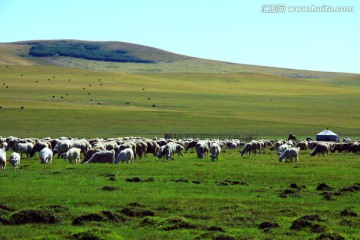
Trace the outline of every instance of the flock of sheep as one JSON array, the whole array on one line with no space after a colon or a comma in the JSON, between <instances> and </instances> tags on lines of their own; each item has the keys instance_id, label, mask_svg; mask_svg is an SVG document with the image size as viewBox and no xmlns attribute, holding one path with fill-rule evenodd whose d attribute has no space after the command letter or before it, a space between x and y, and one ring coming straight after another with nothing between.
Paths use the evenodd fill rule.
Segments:
<instances>
[{"instance_id":1,"label":"flock of sheep","mask_svg":"<svg viewBox=\"0 0 360 240\"><path fill-rule=\"evenodd\" d=\"M318 154L326 155L329 151L334 152L360 152L360 146L358 142L321 142L308 139L305 141L298 142L291 140L279 140L275 141L265 140L253 140L247 143L244 143L237 139L225 140L173 139L152 139L136 137L132 137L105 139L93 138L95 139L79 139L63 137L57 139L53 139L49 137L41 139L29 138L10 137L0 137L0 169L5 169L7 161L6 151L13 150L8 162L16 169L20 163L20 160L25 153L28 159L34 157L37 152L39 153L40 163L48 164L52 162L53 157L57 154L57 158L63 158L71 163L116 163L123 162L130 163L135 159L145 157L149 154L152 154L160 159L164 158L168 160L174 159L175 154L183 157L182 150L195 149L198 158L208 157L210 151L212 161L217 160L222 148L229 148L236 149L242 147L241 156L246 155L250 156L251 152L255 153L261 153L264 149L268 147L272 150L277 149L278 161L299 161L299 150L313 149L311 156ZM83 154L83 161L81 161L81 154Z\"/></svg>"}]
</instances>

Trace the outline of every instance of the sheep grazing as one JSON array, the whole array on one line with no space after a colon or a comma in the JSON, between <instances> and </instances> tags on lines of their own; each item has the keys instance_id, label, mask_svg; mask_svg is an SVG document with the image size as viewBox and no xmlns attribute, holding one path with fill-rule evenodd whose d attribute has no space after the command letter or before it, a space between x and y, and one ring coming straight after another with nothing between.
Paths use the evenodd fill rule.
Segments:
<instances>
[{"instance_id":1,"label":"sheep grazing","mask_svg":"<svg viewBox=\"0 0 360 240\"><path fill-rule=\"evenodd\" d=\"M1 149L0 150L0 169L3 170L5 169L6 165L6 154L5 150Z\"/></svg>"},{"instance_id":2,"label":"sheep grazing","mask_svg":"<svg viewBox=\"0 0 360 240\"><path fill-rule=\"evenodd\" d=\"M278 158L280 162L285 160L287 161L289 158L292 164L292 160L294 157L296 162L300 161L299 160L298 157L300 148L299 147L295 148L291 147L293 148L289 148L284 151Z\"/></svg>"},{"instance_id":3,"label":"sheep grazing","mask_svg":"<svg viewBox=\"0 0 360 240\"><path fill-rule=\"evenodd\" d=\"M221 151L221 148L219 144L217 143L212 143L210 147L211 159L213 162L215 159L218 160L218 157Z\"/></svg>"},{"instance_id":4,"label":"sheep grazing","mask_svg":"<svg viewBox=\"0 0 360 240\"><path fill-rule=\"evenodd\" d=\"M58 153L58 158L64 153L70 149L74 144L74 142L70 140L66 139L61 139L63 140L59 140L54 147L53 154Z\"/></svg>"},{"instance_id":5,"label":"sheep grazing","mask_svg":"<svg viewBox=\"0 0 360 240\"><path fill-rule=\"evenodd\" d=\"M1 150L2 148L5 152L6 148L7 150L8 144L7 142L3 142L2 144L1 142Z\"/></svg>"},{"instance_id":6,"label":"sheep grazing","mask_svg":"<svg viewBox=\"0 0 360 240\"><path fill-rule=\"evenodd\" d=\"M132 149L131 148L127 148L120 151L115 160L114 163L119 163L120 161L123 162L130 163L133 159L134 161L134 153Z\"/></svg>"},{"instance_id":7,"label":"sheep grazing","mask_svg":"<svg viewBox=\"0 0 360 240\"><path fill-rule=\"evenodd\" d=\"M93 154L93 155L88 161L84 162L84 164L93 163L113 163L115 159L115 152L114 150L108 151L110 150L106 150L104 151L100 151Z\"/></svg>"},{"instance_id":8,"label":"sheep grazing","mask_svg":"<svg viewBox=\"0 0 360 240\"><path fill-rule=\"evenodd\" d=\"M28 159L29 157L31 152L34 146L34 144L29 142L24 143L20 143L20 142L18 143L13 147L14 151L15 151L19 153L22 159L22 154L25 153Z\"/></svg>"},{"instance_id":9,"label":"sheep grazing","mask_svg":"<svg viewBox=\"0 0 360 240\"><path fill-rule=\"evenodd\" d=\"M65 153L64 152L61 156L66 160L64 161L69 160L69 163L72 163L74 160L75 164L76 164L80 163L80 159L81 149L79 148L74 148L74 147L70 149Z\"/></svg>"},{"instance_id":10,"label":"sheep grazing","mask_svg":"<svg viewBox=\"0 0 360 240\"><path fill-rule=\"evenodd\" d=\"M40 158L40 163L46 164L48 163L52 163L53 153L50 148L46 147L42 149L39 154Z\"/></svg>"},{"instance_id":11,"label":"sheep grazing","mask_svg":"<svg viewBox=\"0 0 360 240\"><path fill-rule=\"evenodd\" d=\"M177 153L179 158L180 154L183 158L182 150L183 152L184 148L181 144L179 144L177 143L175 146L175 153Z\"/></svg>"},{"instance_id":12,"label":"sheep grazing","mask_svg":"<svg viewBox=\"0 0 360 240\"><path fill-rule=\"evenodd\" d=\"M51 143L47 142L37 141L34 145L31 151L30 152L30 158L32 158L35 154L36 152L40 152L42 149L46 147L51 148Z\"/></svg>"},{"instance_id":13,"label":"sheep grazing","mask_svg":"<svg viewBox=\"0 0 360 240\"><path fill-rule=\"evenodd\" d=\"M291 148L291 146L285 143L286 144L282 144L282 145L278 147L277 153L278 157L282 155L287 149Z\"/></svg>"},{"instance_id":14,"label":"sheep grazing","mask_svg":"<svg viewBox=\"0 0 360 240\"><path fill-rule=\"evenodd\" d=\"M324 156L325 152L327 155L329 151L329 146L328 144L323 142L319 142L315 148L311 154L310 152L310 156L315 156L317 154L319 155L322 154L324 158Z\"/></svg>"},{"instance_id":15,"label":"sheep grazing","mask_svg":"<svg viewBox=\"0 0 360 240\"><path fill-rule=\"evenodd\" d=\"M261 154L261 147L260 143L256 141L252 141L252 142L247 143L244 147L241 152L241 156L243 156L245 154L249 156L252 151L254 152L254 155L256 155L256 152L258 149Z\"/></svg>"},{"instance_id":16,"label":"sheep grazing","mask_svg":"<svg viewBox=\"0 0 360 240\"><path fill-rule=\"evenodd\" d=\"M164 153L166 160L170 160L168 159L174 160L174 156L176 149L176 143L172 142L168 142L170 143L166 144L163 151L164 151Z\"/></svg>"},{"instance_id":17,"label":"sheep grazing","mask_svg":"<svg viewBox=\"0 0 360 240\"><path fill-rule=\"evenodd\" d=\"M20 165L20 161L21 157L20 154L19 154L15 152L13 152L9 159L10 164L12 165L14 170L16 170L18 165Z\"/></svg>"},{"instance_id":18,"label":"sheep grazing","mask_svg":"<svg viewBox=\"0 0 360 240\"><path fill-rule=\"evenodd\" d=\"M196 145L195 148L197 153L197 157L203 159L201 158L207 157L209 149L209 147L207 143L208 142L203 141L199 141Z\"/></svg>"},{"instance_id":19,"label":"sheep grazing","mask_svg":"<svg viewBox=\"0 0 360 240\"><path fill-rule=\"evenodd\" d=\"M74 148L78 148L82 150L81 151L84 155L86 154L88 150L92 148L91 144L87 141L89 140L83 139L78 139L80 140L75 140L73 146Z\"/></svg>"}]
</instances>

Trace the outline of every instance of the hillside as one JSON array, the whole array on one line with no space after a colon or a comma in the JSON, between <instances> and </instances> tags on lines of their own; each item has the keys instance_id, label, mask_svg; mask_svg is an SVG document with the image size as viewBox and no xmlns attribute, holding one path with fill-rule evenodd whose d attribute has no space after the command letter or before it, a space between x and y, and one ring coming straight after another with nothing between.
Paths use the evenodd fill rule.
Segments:
<instances>
[{"instance_id":1,"label":"hillside","mask_svg":"<svg viewBox=\"0 0 360 240\"><path fill-rule=\"evenodd\" d=\"M0 43L0 65L51 65L100 71L143 74L144 73L250 73L256 73L294 78L341 78L356 77L356 74L328 72L300 70L262 66L232 63L191 57L173 53L159 49L142 45L122 42L103 42L68 40L55 40L47 41L36 40L28 41L8 43ZM129 58L122 61L115 61L119 56ZM94 57L94 50L102 50L97 52ZM106 58L111 58L107 61L102 60Z\"/></svg>"}]
</instances>

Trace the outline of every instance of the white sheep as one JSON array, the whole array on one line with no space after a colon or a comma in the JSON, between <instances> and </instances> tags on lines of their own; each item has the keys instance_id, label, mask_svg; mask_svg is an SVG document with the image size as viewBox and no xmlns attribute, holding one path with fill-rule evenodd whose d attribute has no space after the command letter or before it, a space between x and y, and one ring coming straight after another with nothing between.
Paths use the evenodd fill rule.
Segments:
<instances>
[{"instance_id":1,"label":"white sheep","mask_svg":"<svg viewBox=\"0 0 360 240\"><path fill-rule=\"evenodd\" d=\"M20 165L20 163L21 155L16 152L13 152L9 159L10 164L13 166L14 170L16 170L18 165Z\"/></svg>"},{"instance_id":2,"label":"white sheep","mask_svg":"<svg viewBox=\"0 0 360 240\"><path fill-rule=\"evenodd\" d=\"M74 160L76 165L77 164L80 163L80 159L81 149L79 148L74 148L74 147L70 149L65 153L64 152L61 156L66 160L64 161L69 160L69 163L72 163Z\"/></svg>"},{"instance_id":3,"label":"white sheep","mask_svg":"<svg viewBox=\"0 0 360 240\"><path fill-rule=\"evenodd\" d=\"M288 145L287 143L283 144L282 145L278 147L277 153L278 157L282 155L285 151L286 150L292 147L290 146L292 145Z\"/></svg>"},{"instance_id":4,"label":"white sheep","mask_svg":"<svg viewBox=\"0 0 360 240\"><path fill-rule=\"evenodd\" d=\"M221 151L221 148L219 144L217 143L212 143L210 146L211 160L214 161L215 159L218 160L218 157Z\"/></svg>"},{"instance_id":5,"label":"white sheep","mask_svg":"<svg viewBox=\"0 0 360 240\"><path fill-rule=\"evenodd\" d=\"M45 163L43 164L52 163L53 153L50 149L51 148L46 147L42 149L39 154L40 158L40 163Z\"/></svg>"},{"instance_id":6,"label":"white sheep","mask_svg":"<svg viewBox=\"0 0 360 240\"><path fill-rule=\"evenodd\" d=\"M287 149L282 153L282 155L278 157L278 158L280 162L282 161L290 159L291 163L292 161L292 159L295 158L295 161L298 162L298 157L300 148L296 148L292 147Z\"/></svg>"},{"instance_id":7,"label":"white sheep","mask_svg":"<svg viewBox=\"0 0 360 240\"><path fill-rule=\"evenodd\" d=\"M120 161L128 163L132 161L134 158L134 153L132 149L131 148L127 148L120 151L115 160L114 163L119 163Z\"/></svg>"},{"instance_id":8,"label":"white sheep","mask_svg":"<svg viewBox=\"0 0 360 240\"><path fill-rule=\"evenodd\" d=\"M1 149L0 150L0 169L3 170L5 169L6 165L6 154L5 150Z\"/></svg>"},{"instance_id":9,"label":"white sheep","mask_svg":"<svg viewBox=\"0 0 360 240\"><path fill-rule=\"evenodd\" d=\"M65 152L71 148L74 144L75 143L71 140L66 139L64 140L59 140L54 147L53 154L58 153L58 159L61 155L61 154Z\"/></svg>"},{"instance_id":10,"label":"white sheep","mask_svg":"<svg viewBox=\"0 0 360 240\"><path fill-rule=\"evenodd\" d=\"M22 143L18 142L20 143L17 143L14 147L14 151L18 152L20 155L22 159L22 154L25 153L28 159L30 154L32 150L32 149L34 146L34 144L30 142Z\"/></svg>"},{"instance_id":11,"label":"white sheep","mask_svg":"<svg viewBox=\"0 0 360 240\"><path fill-rule=\"evenodd\" d=\"M110 150L104 150L106 151L102 151L94 153L90 159L88 161L84 162L85 164L92 163L113 163L115 159L115 152L114 150L108 151Z\"/></svg>"},{"instance_id":12,"label":"white sheep","mask_svg":"<svg viewBox=\"0 0 360 240\"><path fill-rule=\"evenodd\" d=\"M2 148L5 152L6 148L7 150L8 144L7 142L3 142L1 145L1 150Z\"/></svg>"}]
</instances>

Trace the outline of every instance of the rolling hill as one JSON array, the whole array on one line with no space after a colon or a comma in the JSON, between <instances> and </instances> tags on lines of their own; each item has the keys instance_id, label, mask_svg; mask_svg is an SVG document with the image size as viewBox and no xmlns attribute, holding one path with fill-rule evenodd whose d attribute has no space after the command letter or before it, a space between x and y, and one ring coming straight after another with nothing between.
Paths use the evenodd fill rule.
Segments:
<instances>
[{"instance_id":1,"label":"rolling hill","mask_svg":"<svg viewBox=\"0 0 360 240\"><path fill-rule=\"evenodd\" d=\"M211 60L181 55L155 48L142 45L123 42L102 42L71 40L36 40L32 41L27 41L8 43L0 43L0 64L7 65L50 65L79 68L112 72L145 73L177 73L181 72L194 73L254 73L266 74L294 78L331 78L356 77L356 74L329 72L313 71L281 68L234 63ZM87 61L92 60L75 56L55 54L39 57L31 54L31 49L39 45L54 45L59 46L62 44L68 50L77 46L91 55L93 51L92 47L96 46L106 51L105 54L111 52L124 52L125 54L141 61L129 61L125 62L109 61ZM85 47L90 45L90 49Z\"/></svg>"},{"instance_id":2,"label":"rolling hill","mask_svg":"<svg viewBox=\"0 0 360 240\"><path fill-rule=\"evenodd\" d=\"M229 63L183 56L157 49L134 44L114 42L94 42L67 40L57 41L32 41L0 44L0 116L2 120L0 127L0 135L6 136L11 135L22 137L34 136L38 137L63 135L83 137L110 137L129 134L134 135L161 136L165 133L223 133L257 137L286 137L291 131L300 136L311 136L328 127L342 136L359 137L360 133L359 121L360 116L357 110L360 93L360 76L355 74L308 71ZM110 50L130 57L136 62L95 61L79 58L80 49L98 50L97 56L108 56ZM54 51L51 56L39 57L30 55L31 47L40 45L49 47L46 51ZM70 52L61 53L54 45L59 43L62 47L75 44L78 57L64 56ZM149 61L141 63L135 61L139 59Z\"/></svg>"}]
</instances>

